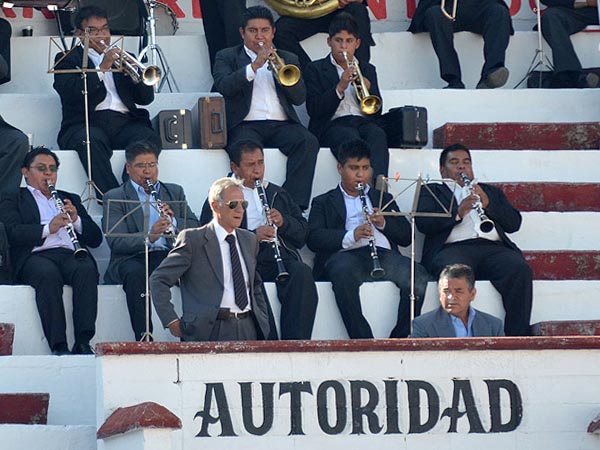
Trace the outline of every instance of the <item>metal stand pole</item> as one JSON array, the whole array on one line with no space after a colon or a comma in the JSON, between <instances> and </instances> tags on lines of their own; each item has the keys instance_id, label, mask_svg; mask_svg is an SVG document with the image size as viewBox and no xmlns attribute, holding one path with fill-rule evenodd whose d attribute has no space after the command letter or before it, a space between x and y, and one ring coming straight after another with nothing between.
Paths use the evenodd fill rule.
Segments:
<instances>
[{"instance_id":1,"label":"metal stand pole","mask_svg":"<svg viewBox=\"0 0 600 450\"><path fill-rule=\"evenodd\" d=\"M85 140L87 159L87 169L88 179L81 197L83 203L89 202L96 199L95 192L97 192L101 195L104 195L92 179L91 154L91 145L90 130L88 104L89 106L88 97L88 92L87 73L85 70L82 74L84 82L84 89L83 93L84 99L84 110L85 124L86 140Z\"/></svg>"},{"instance_id":2,"label":"metal stand pole","mask_svg":"<svg viewBox=\"0 0 600 450\"><path fill-rule=\"evenodd\" d=\"M149 280L149 247L150 243L149 241L149 237L147 236L144 241L145 245L145 292L140 295L145 299L145 322L146 328L144 333L141 339L142 342L152 342L152 335L150 331L150 326L151 314Z\"/></svg>"}]
</instances>

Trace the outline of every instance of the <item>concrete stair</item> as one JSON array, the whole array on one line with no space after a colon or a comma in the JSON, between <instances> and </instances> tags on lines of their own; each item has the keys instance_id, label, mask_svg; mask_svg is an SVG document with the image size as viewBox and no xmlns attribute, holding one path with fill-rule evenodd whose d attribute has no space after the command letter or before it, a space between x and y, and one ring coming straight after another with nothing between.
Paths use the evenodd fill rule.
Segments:
<instances>
[{"instance_id":1,"label":"concrete stair","mask_svg":"<svg viewBox=\"0 0 600 450\"><path fill-rule=\"evenodd\" d=\"M532 335L537 336L600 336L600 320L581 320L579 321L554 321L537 323L531 326Z\"/></svg>"}]
</instances>

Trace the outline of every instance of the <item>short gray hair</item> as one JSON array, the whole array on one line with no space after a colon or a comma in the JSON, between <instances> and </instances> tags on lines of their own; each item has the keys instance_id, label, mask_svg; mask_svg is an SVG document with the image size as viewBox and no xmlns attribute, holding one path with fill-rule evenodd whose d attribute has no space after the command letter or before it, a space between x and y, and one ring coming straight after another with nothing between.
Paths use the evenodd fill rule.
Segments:
<instances>
[{"instance_id":1,"label":"short gray hair","mask_svg":"<svg viewBox=\"0 0 600 450\"><path fill-rule=\"evenodd\" d=\"M209 205L216 201L220 204L223 204L222 194L225 190L231 187L242 187L243 181L232 178L227 177L216 180L211 186L209 192L208 197Z\"/></svg>"},{"instance_id":2,"label":"short gray hair","mask_svg":"<svg viewBox=\"0 0 600 450\"><path fill-rule=\"evenodd\" d=\"M473 270L470 266L463 264L452 264L445 267L440 274L439 278L440 282L443 279L455 279L462 278L466 280L467 286L470 292L472 291L475 285L475 278Z\"/></svg>"}]
</instances>

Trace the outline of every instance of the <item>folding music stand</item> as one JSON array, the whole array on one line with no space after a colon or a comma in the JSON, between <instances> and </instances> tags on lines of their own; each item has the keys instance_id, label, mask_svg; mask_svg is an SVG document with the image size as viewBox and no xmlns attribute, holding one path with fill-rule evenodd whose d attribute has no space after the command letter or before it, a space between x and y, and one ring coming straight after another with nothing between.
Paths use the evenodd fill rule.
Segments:
<instances>
[{"instance_id":1,"label":"folding music stand","mask_svg":"<svg viewBox=\"0 0 600 450\"><path fill-rule=\"evenodd\" d=\"M150 208L160 211L156 202L149 198L144 203L137 200L124 200L109 199L105 205L106 229L104 233L107 238L118 237L136 239L143 239L144 243L145 267L145 291L142 295L145 300L145 316L146 322L145 332L140 341L150 342L152 335L150 332L151 310L150 304L151 296L149 285L149 252L150 245L149 236L150 228L149 224ZM143 215L143 228L141 232L133 233L124 233L116 231L121 224L130 216L133 216L137 211L141 211ZM117 220L113 226L109 228L111 220L110 212L112 204L122 205L128 211ZM169 201L170 205L182 205L184 224L179 224L179 229L186 229L187 217L187 201ZM165 234L161 234L161 237L168 238L172 238L172 235ZM132 205L131 209L126 205Z\"/></svg>"},{"instance_id":2,"label":"folding music stand","mask_svg":"<svg viewBox=\"0 0 600 450\"><path fill-rule=\"evenodd\" d=\"M380 191L379 208L380 214L384 216L391 216L395 217L402 216L410 219L411 229L411 277L410 281L411 287L410 298L411 306L410 310L411 332L412 330L412 322L415 317L416 304L415 287L415 268L416 260L415 253L416 217L434 217L447 218L452 216L452 211L455 198L452 194L450 204L446 206L441 201L431 190L427 183L433 182L452 183L452 187L453 195L456 188L456 181L449 179L423 179L420 173L416 179L408 178L401 178L398 176L392 178L381 175L377 176L377 186ZM405 212L391 211L387 210L392 203L403 194L413 187L415 188L411 211ZM438 213L419 211L419 201L422 188L427 190L444 212ZM392 182L397 183L401 181L410 183L405 188L394 194L391 184ZM383 197L385 191L388 191L393 194L392 199L384 204Z\"/></svg>"}]
</instances>

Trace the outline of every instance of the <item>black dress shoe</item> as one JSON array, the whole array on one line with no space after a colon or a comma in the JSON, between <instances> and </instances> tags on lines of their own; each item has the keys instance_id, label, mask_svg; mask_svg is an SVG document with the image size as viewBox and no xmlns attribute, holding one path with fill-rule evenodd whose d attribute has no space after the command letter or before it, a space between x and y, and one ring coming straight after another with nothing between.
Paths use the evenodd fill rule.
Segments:
<instances>
[{"instance_id":1,"label":"black dress shoe","mask_svg":"<svg viewBox=\"0 0 600 450\"><path fill-rule=\"evenodd\" d=\"M443 89L465 89L465 85L461 82L463 81L451 81L453 82L449 82L447 86Z\"/></svg>"},{"instance_id":2,"label":"black dress shoe","mask_svg":"<svg viewBox=\"0 0 600 450\"><path fill-rule=\"evenodd\" d=\"M72 354L75 355L93 355L95 354L93 350L89 344L87 343L75 343L72 349Z\"/></svg>"},{"instance_id":3,"label":"black dress shoe","mask_svg":"<svg viewBox=\"0 0 600 450\"><path fill-rule=\"evenodd\" d=\"M61 343L53 346L52 350L52 354L58 356L68 355L71 354L71 353L68 348L66 343Z\"/></svg>"},{"instance_id":4,"label":"black dress shoe","mask_svg":"<svg viewBox=\"0 0 600 450\"><path fill-rule=\"evenodd\" d=\"M508 81L509 72L507 68L502 66L497 68L493 70L483 79L478 82L476 89L493 89L501 87Z\"/></svg>"}]
</instances>

